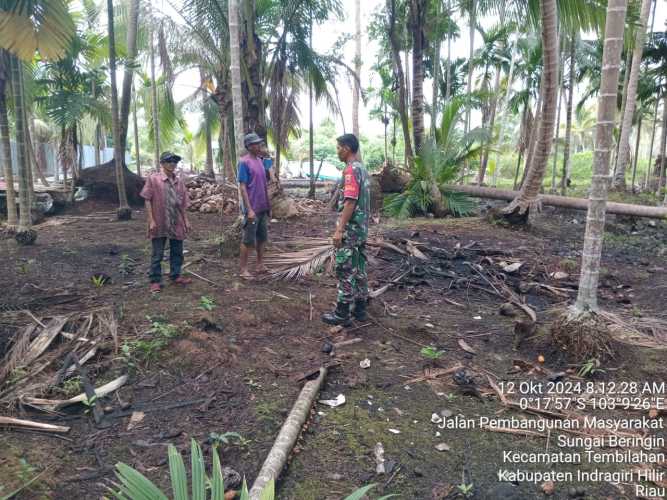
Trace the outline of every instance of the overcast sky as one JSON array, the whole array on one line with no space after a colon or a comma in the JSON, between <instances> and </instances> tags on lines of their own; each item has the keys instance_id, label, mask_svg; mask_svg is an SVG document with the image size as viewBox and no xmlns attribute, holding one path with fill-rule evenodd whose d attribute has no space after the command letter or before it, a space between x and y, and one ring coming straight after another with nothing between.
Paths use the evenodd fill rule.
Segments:
<instances>
[{"instance_id":1,"label":"overcast sky","mask_svg":"<svg viewBox=\"0 0 667 500\"><path fill-rule=\"evenodd\" d=\"M371 72L370 68L377 59L378 45L368 37L365 28L370 22L372 14L383 4L385 0L361 0L362 26L362 60L363 64L361 77L363 89L377 86L379 77ZM347 17L343 20L332 20L314 29L313 48L325 54L343 34L354 32L354 0L342 0L344 11ZM345 76L341 76L337 85L341 108L345 116L345 128L351 132L352 100L352 92L349 80ZM363 135L378 136L382 135L383 127L380 121L369 119L369 112L374 104L369 102L367 106L360 105L360 125ZM174 91L177 101L193 93L193 88L197 86L199 75L195 72L183 74L176 82ZM335 120L338 132L343 133L343 122L322 103L316 105L314 112L314 121L316 128L327 116ZM467 55L467 28L465 21L460 27L463 36L452 43L452 52L454 56ZM667 17L667 0L657 0L655 31L664 30ZM153 0L156 6L169 15L180 19L180 15L169 4L177 5L180 0ZM308 96L305 92L299 102L302 127L308 127ZM345 48L344 59L351 67L354 59L354 41L350 39ZM427 99L430 99L432 84L428 79L425 84ZM186 117L194 130L198 121L197 117ZM481 37L477 34L476 45L481 44ZM493 23L494 19L488 19L488 23ZM478 118L473 115L473 123Z\"/></svg>"}]
</instances>

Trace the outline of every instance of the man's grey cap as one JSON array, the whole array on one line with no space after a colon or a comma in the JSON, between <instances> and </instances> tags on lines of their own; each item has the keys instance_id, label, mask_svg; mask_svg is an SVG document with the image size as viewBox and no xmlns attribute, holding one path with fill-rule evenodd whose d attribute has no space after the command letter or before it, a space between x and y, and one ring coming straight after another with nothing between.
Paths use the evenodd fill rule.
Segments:
<instances>
[{"instance_id":1,"label":"man's grey cap","mask_svg":"<svg viewBox=\"0 0 667 500\"><path fill-rule=\"evenodd\" d=\"M254 144L258 144L264 142L264 140L257 134L253 132L248 134L244 136L244 145L246 148L251 145Z\"/></svg>"}]
</instances>

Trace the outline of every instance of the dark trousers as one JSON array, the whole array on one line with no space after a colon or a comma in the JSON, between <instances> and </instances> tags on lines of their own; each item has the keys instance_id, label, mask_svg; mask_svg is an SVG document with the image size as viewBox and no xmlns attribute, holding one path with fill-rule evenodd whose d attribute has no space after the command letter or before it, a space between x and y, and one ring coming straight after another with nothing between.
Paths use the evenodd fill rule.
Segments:
<instances>
[{"instance_id":1,"label":"dark trousers","mask_svg":"<svg viewBox=\"0 0 667 500\"><path fill-rule=\"evenodd\" d=\"M152 252L151 265L149 275L151 283L161 283L162 279L162 269L161 264L167 239L165 236L161 238L154 238L151 240L152 244ZM175 279L180 276L183 262L183 240L169 239L170 253L170 278Z\"/></svg>"}]
</instances>

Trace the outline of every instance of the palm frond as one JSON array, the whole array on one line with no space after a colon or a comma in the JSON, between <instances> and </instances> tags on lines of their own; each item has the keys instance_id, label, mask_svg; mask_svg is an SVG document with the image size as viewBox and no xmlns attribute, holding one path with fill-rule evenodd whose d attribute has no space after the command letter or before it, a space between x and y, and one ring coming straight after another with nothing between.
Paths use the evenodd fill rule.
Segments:
<instances>
[{"instance_id":1,"label":"palm frond","mask_svg":"<svg viewBox=\"0 0 667 500\"><path fill-rule=\"evenodd\" d=\"M57 59L65 54L75 33L75 26L69 11L68 2L61 0L17 0L0 3L0 47L14 53L23 60L31 60L37 50L44 59Z\"/></svg>"},{"instance_id":2,"label":"palm frond","mask_svg":"<svg viewBox=\"0 0 667 500\"><path fill-rule=\"evenodd\" d=\"M447 207L451 213L458 217L461 217L469 215L474 212L477 205L472 199L465 194L442 189L441 191Z\"/></svg>"},{"instance_id":3,"label":"palm frond","mask_svg":"<svg viewBox=\"0 0 667 500\"><path fill-rule=\"evenodd\" d=\"M408 218L412 216L416 213L415 207L409 192L402 193L392 194L385 196L383 207L385 214L391 217L402 219Z\"/></svg>"},{"instance_id":4,"label":"palm frond","mask_svg":"<svg viewBox=\"0 0 667 500\"><path fill-rule=\"evenodd\" d=\"M333 246L325 240L315 239L311 242L305 240L301 242L306 244L311 243L311 246L298 250L290 252L282 252L271 255L267 255L265 262L268 267L277 270L270 273L274 279L289 280L298 280L310 275L314 274L325 268L328 263L332 263L335 250ZM327 242L322 245L322 241Z\"/></svg>"}]
</instances>

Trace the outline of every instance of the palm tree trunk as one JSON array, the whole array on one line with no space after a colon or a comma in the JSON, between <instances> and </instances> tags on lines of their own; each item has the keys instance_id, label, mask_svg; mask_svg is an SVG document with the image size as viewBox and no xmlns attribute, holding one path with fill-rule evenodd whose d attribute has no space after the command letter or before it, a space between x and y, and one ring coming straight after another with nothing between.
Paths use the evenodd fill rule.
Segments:
<instances>
[{"instance_id":1,"label":"palm tree trunk","mask_svg":"<svg viewBox=\"0 0 667 500\"><path fill-rule=\"evenodd\" d=\"M621 190L625 191L626 187L625 173L630 153L630 136L636 105L640 70L646 32L651 5L651 0L642 0L640 19L636 34L626 98L626 105L623 116L619 144L619 151L617 161L617 166L613 182L614 186Z\"/></svg>"},{"instance_id":2,"label":"palm tree trunk","mask_svg":"<svg viewBox=\"0 0 667 500\"><path fill-rule=\"evenodd\" d=\"M513 190L516 190L518 187L518 176L519 174L522 157L522 152L520 149L518 156L515 171L513 186Z\"/></svg>"},{"instance_id":3,"label":"palm tree trunk","mask_svg":"<svg viewBox=\"0 0 667 500\"><path fill-rule=\"evenodd\" d=\"M587 219L577 300L574 309L577 314L597 310L597 292L607 203L610 156L613 146L613 131L615 123L616 104L626 10L628 0L608 0L600 89L598 108L593 172Z\"/></svg>"},{"instance_id":4,"label":"palm tree trunk","mask_svg":"<svg viewBox=\"0 0 667 500\"><path fill-rule=\"evenodd\" d=\"M497 107L499 90L500 88L501 66L497 66L496 71L493 96L490 108L490 115L488 124L489 136L489 140L481 161L478 180L478 186L483 184L488 162L489 155L493 138L493 132ZM498 168L498 164L496 164L496 169ZM495 174L495 168L494 170L494 176Z\"/></svg>"},{"instance_id":5,"label":"palm tree trunk","mask_svg":"<svg viewBox=\"0 0 667 500\"><path fill-rule=\"evenodd\" d=\"M414 141L415 153L419 154L424 141L424 91L423 87L424 81L424 60L425 42L424 29L426 9L426 0L410 0L410 11L413 45L412 106L412 115L414 135Z\"/></svg>"},{"instance_id":6,"label":"palm tree trunk","mask_svg":"<svg viewBox=\"0 0 667 500\"><path fill-rule=\"evenodd\" d=\"M315 180L314 169L314 133L313 110L313 84L312 79L309 74L308 82L309 86L309 181L309 190L308 197L315 200ZM358 130L358 114L359 84L358 80L359 72L357 72L357 78L354 79L354 89L357 94L356 109L353 113L353 121L357 119L357 131L352 133L359 139ZM357 43L360 43L360 17L359 19L360 0L356 0L358 31L357 34L358 38ZM309 43L309 47L312 52L312 34L313 30L312 11L311 9L310 18ZM355 61L355 67L360 64L360 59ZM281 120L285 127L285 120ZM359 57L358 53L355 57Z\"/></svg>"},{"instance_id":7,"label":"palm tree trunk","mask_svg":"<svg viewBox=\"0 0 667 500\"><path fill-rule=\"evenodd\" d=\"M635 186L637 169L638 163L639 153L639 149L641 136L642 120L642 116L640 115L638 122L636 137L635 149L633 165L632 176L632 182L631 187L632 193L635 193Z\"/></svg>"},{"instance_id":8,"label":"palm tree trunk","mask_svg":"<svg viewBox=\"0 0 667 500\"><path fill-rule=\"evenodd\" d=\"M631 69L632 61L632 52L628 49L625 61L624 70L625 71L623 84L621 98L621 108L620 112L621 122L619 125L619 130L622 125L623 115L624 117L627 101L627 92ZM611 158L612 172L612 177L615 175L618 163L618 157L620 141L617 141Z\"/></svg>"},{"instance_id":9,"label":"palm tree trunk","mask_svg":"<svg viewBox=\"0 0 667 500\"><path fill-rule=\"evenodd\" d=\"M444 98L445 102L448 102L451 94L451 35L448 30L447 37L447 54L446 69L445 94ZM451 18L451 6L450 1L452 0L447 0L447 16Z\"/></svg>"},{"instance_id":10,"label":"palm tree trunk","mask_svg":"<svg viewBox=\"0 0 667 500\"><path fill-rule=\"evenodd\" d=\"M515 63L515 55L516 41L512 44L511 55L511 59L507 82L507 89L501 105L501 113L498 140L498 148L496 154L495 166L492 179L492 183L494 187L497 185L497 181L500 170L500 155L504 132L504 128L510 93L513 81L513 75Z\"/></svg>"},{"instance_id":11,"label":"palm tree trunk","mask_svg":"<svg viewBox=\"0 0 667 500\"><path fill-rule=\"evenodd\" d=\"M8 59L5 55L4 50L0 50L0 150L2 153L1 159L4 166L4 177L6 186L7 226L14 228L17 224L17 210L14 186L13 163L11 153L10 135L6 96L6 84L10 77L10 69L4 66L4 62Z\"/></svg>"},{"instance_id":12,"label":"palm tree trunk","mask_svg":"<svg viewBox=\"0 0 667 500\"><path fill-rule=\"evenodd\" d=\"M36 199L34 188L34 165L31 158L30 151L30 147L28 120L28 112L26 98L24 79L24 69L22 64L19 60L18 64L19 66L18 83L20 88L21 102L24 152L26 165L28 192L28 202L31 212L36 209L35 203ZM16 108L14 112L18 112Z\"/></svg>"},{"instance_id":13,"label":"palm tree trunk","mask_svg":"<svg viewBox=\"0 0 667 500\"><path fill-rule=\"evenodd\" d=\"M101 127L99 121L97 121L95 128L94 146L95 152L94 151L95 165L97 166L101 164L100 145L100 129ZM96 99L98 98L97 93L96 83L96 79L93 77L92 86L92 97Z\"/></svg>"},{"instance_id":14,"label":"palm tree trunk","mask_svg":"<svg viewBox=\"0 0 667 500\"><path fill-rule=\"evenodd\" d=\"M239 0L228 0L228 14L230 41L230 55L231 63L230 68L232 87L232 93L234 124L235 151L238 159L244 149L243 141L244 129L242 99L240 60L239 29Z\"/></svg>"},{"instance_id":15,"label":"palm tree trunk","mask_svg":"<svg viewBox=\"0 0 667 500\"><path fill-rule=\"evenodd\" d=\"M139 6L140 0L130 0L129 13L127 31L127 61L125 65L122 87L122 95L120 103L120 128L121 150L124 154L127 148L127 138L129 127L129 118L132 93L132 86L135 62L137 54L137 39L139 15Z\"/></svg>"},{"instance_id":16,"label":"palm tree trunk","mask_svg":"<svg viewBox=\"0 0 667 500\"><path fill-rule=\"evenodd\" d=\"M538 99L536 105L534 118L531 129L527 148L525 152L525 156L524 167L521 180L519 187L523 186L527 175L532 166L534 153L536 147L538 132L542 117L542 111L543 95L541 89L538 95ZM545 88L541 82L540 87Z\"/></svg>"},{"instance_id":17,"label":"palm tree trunk","mask_svg":"<svg viewBox=\"0 0 667 500\"><path fill-rule=\"evenodd\" d=\"M245 115L243 117L244 132L256 132L265 139L266 133L265 109L261 69L263 64L262 43L256 32L256 0L238 1L240 22L239 34L240 52L239 61L243 60L242 83L243 98L242 104Z\"/></svg>"},{"instance_id":18,"label":"palm tree trunk","mask_svg":"<svg viewBox=\"0 0 667 500\"><path fill-rule=\"evenodd\" d=\"M204 123L205 129L206 155L205 171L207 176L213 177L215 176L214 165L213 153L212 138L211 123L207 116L204 116L205 124Z\"/></svg>"},{"instance_id":19,"label":"palm tree trunk","mask_svg":"<svg viewBox=\"0 0 667 500\"><path fill-rule=\"evenodd\" d=\"M659 177L656 192L656 196L660 196L660 191L665 182L665 169L667 166L666 152L667 142L667 92L663 97L663 114L660 147L660 154Z\"/></svg>"},{"instance_id":20,"label":"palm tree trunk","mask_svg":"<svg viewBox=\"0 0 667 500\"><path fill-rule=\"evenodd\" d=\"M355 0L355 59L354 63L355 71L357 77L353 79L353 87L352 120L353 134L359 139L359 113L360 91L360 84L359 80L361 72L362 63L361 56L361 0ZM311 39L312 37L312 19L311 21Z\"/></svg>"},{"instance_id":21,"label":"palm tree trunk","mask_svg":"<svg viewBox=\"0 0 667 500\"><path fill-rule=\"evenodd\" d=\"M95 141L95 164L100 166L101 162L101 124L98 122L95 127L95 138L94 143Z\"/></svg>"},{"instance_id":22,"label":"palm tree trunk","mask_svg":"<svg viewBox=\"0 0 667 500\"><path fill-rule=\"evenodd\" d=\"M230 150L229 141L229 132L226 118L222 118L221 122L219 138L219 146L222 153L223 173L223 177L226 182L233 182Z\"/></svg>"},{"instance_id":23,"label":"palm tree trunk","mask_svg":"<svg viewBox=\"0 0 667 500\"><path fill-rule=\"evenodd\" d=\"M556 27L557 21L556 0L540 0L542 27L543 63L543 84L540 91L544 96L541 116L538 126L538 131L534 155L526 179L516 199L503 211L508 214L516 210L521 214L527 213L530 207L538 202L538 196L545 172L553 138L553 131L555 119L558 79L559 50L558 37Z\"/></svg>"},{"instance_id":24,"label":"palm tree trunk","mask_svg":"<svg viewBox=\"0 0 667 500\"><path fill-rule=\"evenodd\" d=\"M433 40L432 72L433 83L432 88L431 128L431 135L435 137L435 132L437 125L439 108L438 101L438 88L440 80L440 62L441 40L439 37L437 40ZM441 13L440 12L441 0L438 0L435 5L436 7L436 18L440 17Z\"/></svg>"},{"instance_id":25,"label":"palm tree trunk","mask_svg":"<svg viewBox=\"0 0 667 500\"><path fill-rule=\"evenodd\" d=\"M471 113L470 106L471 105L470 101L472 93L472 86L473 66L472 62L474 53L474 42L476 18L476 0L470 0L469 23L469 52L468 65L467 86L466 95L468 99L465 120L465 135L470 131L470 117Z\"/></svg>"},{"instance_id":26,"label":"palm tree trunk","mask_svg":"<svg viewBox=\"0 0 667 500\"><path fill-rule=\"evenodd\" d=\"M557 159L559 146L558 142L559 138L561 113L564 88L564 52L562 49L560 42L560 30L558 30L559 36L559 53L560 59L559 70L559 74L557 114L556 122L553 159L552 170L552 178L550 192L555 195L556 191L556 181Z\"/></svg>"},{"instance_id":27,"label":"palm tree trunk","mask_svg":"<svg viewBox=\"0 0 667 500\"><path fill-rule=\"evenodd\" d=\"M649 150L649 156L648 161L643 187L645 189L649 189L653 168L652 168L654 141L656 133L657 125L657 119L658 111L660 100L660 90L662 82L660 78L658 86L658 94L656 97L655 107L652 122L652 130L650 143Z\"/></svg>"},{"instance_id":28,"label":"palm tree trunk","mask_svg":"<svg viewBox=\"0 0 667 500\"><path fill-rule=\"evenodd\" d=\"M136 171L138 176L142 177L141 168L140 152L139 135L138 129L137 108L137 104L136 93L133 99L133 127L135 148L136 166Z\"/></svg>"},{"instance_id":29,"label":"palm tree trunk","mask_svg":"<svg viewBox=\"0 0 667 500\"><path fill-rule=\"evenodd\" d=\"M16 56L11 55L11 59L15 120L15 138L17 154L18 175L19 187L19 220L18 231L23 232L27 231L32 227L31 210L31 205L29 187L29 166L26 151L24 117L25 119L24 107L24 102L21 81L21 63Z\"/></svg>"},{"instance_id":30,"label":"palm tree trunk","mask_svg":"<svg viewBox=\"0 0 667 500\"><path fill-rule=\"evenodd\" d=\"M151 77L151 108L153 127L154 157L154 168L156 172L159 171L160 143L159 121L158 114L158 108L159 104L158 100L155 64L154 29L151 28L150 35L150 55Z\"/></svg>"},{"instance_id":31,"label":"palm tree trunk","mask_svg":"<svg viewBox=\"0 0 667 500\"><path fill-rule=\"evenodd\" d=\"M397 15L396 8L396 0L387 0L388 4L389 19L388 28L394 66L396 77L399 87L398 110L401 121L405 146L405 154L408 164L412 166L413 156L412 143L409 126L409 121L406 106L407 99L406 94L405 77L403 71L402 62L400 56L400 47L396 30Z\"/></svg>"},{"instance_id":32,"label":"palm tree trunk","mask_svg":"<svg viewBox=\"0 0 667 500\"><path fill-rule=\"evenodd\" d=\"M563 157L563 162L561 184L561 194L565 196L568 184L569 166L571 159L572 113L573 115L573 96L575 81L575 61L576 35L572 32L570 43L570 60L568 92L567 103L566 122L565 143Z\"/></svg>"},{"instance_id":33,"label":"palm tree trunk","mask_svg":"<svg viewBox=\"0 0 667 500\"><path fill-rule=\"evenodd\" d=\"M651 166L653 145L656 124L658 103L659 101L659 90L656 100L656 108L654 114L652 131L651 138L651 145L649 151L649 159L642 186L642 189L647 189L651 170ZM657 4L657 0L655 0L653 4L652 19L649 33L651 37L654 31L656 12ZM661 79L659 79L658 84L658 88L662 87L661 86ZM648 61L645 66L648 70Z\"/></svg>"},{"instance_id":34,"label":"palm tree trunk","mask_svg":"<svg viewBox=\"0 0 667 500\"><path fill-rule=\"evenodd\" d=\"M383 102L384 112L383 118L384 132L384 163L386 164L388 160L388 123L389 123L387 115L387 105L386 101Z\"/></svg>"},{"instance_id":35,"label":"palm tree trunk","mask_svg":"<svg viewBox=\"0 0 667 500\"><path fill-rule=\"evenodd\" d=\"M83 166L83 146L79 138L79 127L76 125L74 125L73 130L74 146L74 150L76 153L76 176L75 180L79 180Z\"/></svg>"},{"instance_id":36,"label":"palm tree trunk","mask_svg":"<svg viewBox=\"0 0 667 500\"><path fill-rule=\"evenodd\" d=\"M116 79L116 56L114 26L114 13L113 0L107 0L108 26L109 48L109 58L111 89L111 107L113 130L115 171L119 203L119 207L117 215L119 220L127 220L131 218L131 210L128 205L124 176L124 153L121 143L121 126L119 117L118 94Z\"/></svg>"}]
</instances>

